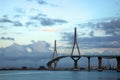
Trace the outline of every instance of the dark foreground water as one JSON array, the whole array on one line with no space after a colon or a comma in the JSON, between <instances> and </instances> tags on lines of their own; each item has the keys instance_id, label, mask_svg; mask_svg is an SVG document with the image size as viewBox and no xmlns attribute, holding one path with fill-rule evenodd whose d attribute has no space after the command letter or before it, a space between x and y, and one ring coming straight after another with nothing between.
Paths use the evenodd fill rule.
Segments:
<instances>
[{"instance_id":1,"label":"dark foreground water","mask_svg":"<svg viewBox=\"0 0 120 80\"><path fill-rule=\"evenodd\" d=\"M96 71L89 71L91 72L85 71L0 71L0 80L120 80L120 72L112 71L104 71L100 72Z\"/></svg>"}]
</instances>

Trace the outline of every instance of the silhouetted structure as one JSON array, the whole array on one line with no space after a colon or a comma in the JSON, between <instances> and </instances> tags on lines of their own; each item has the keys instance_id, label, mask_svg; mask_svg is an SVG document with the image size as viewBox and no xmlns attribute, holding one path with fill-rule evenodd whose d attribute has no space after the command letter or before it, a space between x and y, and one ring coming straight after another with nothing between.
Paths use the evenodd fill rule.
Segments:
<instances>
[{"instance_id":1,"label":"silhouetted structure","mask_svg":"<svg viewBox=\"0 0 120 80\"><path fill-rule=\"evenodd\" d=\"M90 56L86 57L88 58L88 71L90 71Z\"/></svg>"},{"instance_id":2,"label":"silhouetted structure","mask_svg":"<svg viewBox=\"0 0 120 80\"><path fill-rule=\"evenodd\" d=\"M22 66L21 69L23 70L27 70L27 67L26 66Z\"/></svg>"},{"instance_id":3,"label":"silhouetted structure","mask_svg":"<svg viewBox=\"0 0 120 80\"><path fill-rule=\"evenodd\" d=\"M102 57L98 57L98 71L102 71Z\"/></svg>"},{"instance_id":4,"label":"silhouetted structure","mask_svg":"<svg viewBox=\"0 0 120 80\"><path fill-rule=\"evenodd\" d=\"M56 46L56 41L55 39L54 46L54 51L52 57L52 59L56 59L54 58L58 57ZM54 62L53 65L53 69L56 69L57 64L58 60Z\"/></svg>"},{"instance_id":5,"label":"silhouetted structure","mask_svg":"<svg viewBox=\"0 0 120 80\"><path fill-rule=\"evenodd\" d=\"M98 71L102 71L103 70L102 63L102 58L116 58L117 64L117 71L120 72L120 55L113 55L115 56L111 55L113 56L109 55L80 55L79 47L77 41L77 32L75 27L74 37L74 41L72 50L71 55L72 56L63 56L55 57L56 53L57 55L56 45L56 41L55 39L55 44L53 56L52 60L51 60L47 63L48 69L52 69L52 64L54 64L54 70L56 67L56 65L59 60L63 58L70 57L73 59L74 63L74 69L78 69L78 63L77 63L81 56L82 57L87 57L88 59L88 71L90 71L90 58L93 57L97 57L98 59ZM75 47L76 46L78 53L78 55L75 55L73 54Z\"/></svg>"},{"instance_id":6,"label":"silhouetted structure","mask_svg":"<svg viewBox=\"0 0 120 80\"><path fill-rule=\"evenodd\" d=\"M46 67L45 66L41 66L37 69L40 70L46 70Z\"/></svg>"},{"instance_id":7,"label":"silhouetted structure","mask_svg":"<svg viewBox=\"0 0 120 80\"><path fill-rule=\"evenodd\" d=\"M74 41L72 50L71 55L72 60L73 58L74 64L74 69L78 69L78 63L77 63L80 58L80 54L79 47L77 41L77 34L76 29L75 27L74 37ZM74 50L75 48L75 44L78 52L78 55L76 56L73 55Z\"/></svg>"},{"instance_id":8,"label":"silhouetted structure","mask_svg":"<svg viewBox=\"0 0 120 80\"><path fill-rule=\"evenodd\" d=\"M120 57L116 57L117 63L117 71L120 72Z\"/></svg>"}]
</instances>

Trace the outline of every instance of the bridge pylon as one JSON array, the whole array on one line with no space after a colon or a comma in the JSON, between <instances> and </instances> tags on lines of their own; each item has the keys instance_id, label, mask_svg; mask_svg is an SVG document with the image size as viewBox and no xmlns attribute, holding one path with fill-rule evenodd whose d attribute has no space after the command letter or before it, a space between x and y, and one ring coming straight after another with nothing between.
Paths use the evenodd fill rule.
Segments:
<instances>
[{"instance_id":1,"label":"bridge pylon","mask_svg":"<svg viewBox=\"0 0 120 80\"><path fill-rule=\"evenodd\" d=\"M56 41L55 39L54 47L54 51L52 56L52 60L58 57L56 45ZM58 60L54 62L53 65L53 69L56 69L57 64Z\"/></svg>"},{"instance_id":2,"label":"bridge pylon","mask_svg":"<svg viewBox=\"0 0 120 80\"><path fill-rule=\"evenodd\" d=\"M117 71L120 72L120 57L116 57L117 63Z\"/></svg>"},{"instance_id":3,"label":"bridge pylon","mask_svg":"<svg viewBox=\"0 0 120 80\"><path fill-rule=\"evenodd\" d=\"M79 47L77 41L77 32L75 27L74 36L74 41L72 50L71 55L72 60L73 58L74 64L74 69L78 69L78 61L80 58L80 54ZM78 55L75 55L73 54L75 47L76 46L78 53Z\"/></svg>"}]
</instances>

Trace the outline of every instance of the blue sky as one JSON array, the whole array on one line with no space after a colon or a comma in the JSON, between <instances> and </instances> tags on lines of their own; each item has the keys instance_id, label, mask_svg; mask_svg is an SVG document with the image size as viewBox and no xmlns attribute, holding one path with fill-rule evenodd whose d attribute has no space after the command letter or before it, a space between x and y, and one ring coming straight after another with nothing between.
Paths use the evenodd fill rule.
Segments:
<instances>
[{"instance_id":1,"label":"blue sky","mask_svg":"<svg viewBox=\"0 0 120 80\"><path fill-rule=\"evenodd\" d=\"M8 64L10 60L11 62L12 63L18 63L18 62L22 64L22 60L24 60L24 56L27 60L24 64L29 64L27 65L34 64L39 65L39 63L44 64L44 60L49 60L52 53L53 52L54 40L57 40L57 47L58 53L63 54L67 54L68 56L71 52L72 45L73 39L74 27L77 27L77 31L79 47L80 47L81 54L113 55L120 55L120 36L120 1L118 0L0 0L0 54L1 59L0 63L4 66L14 66L15 64ZM31 58L34 61L34 59L39 62L34 63L34 62L30 62ZM41 58L41 60L37 59Z\"/></svg>"}]
</instances>

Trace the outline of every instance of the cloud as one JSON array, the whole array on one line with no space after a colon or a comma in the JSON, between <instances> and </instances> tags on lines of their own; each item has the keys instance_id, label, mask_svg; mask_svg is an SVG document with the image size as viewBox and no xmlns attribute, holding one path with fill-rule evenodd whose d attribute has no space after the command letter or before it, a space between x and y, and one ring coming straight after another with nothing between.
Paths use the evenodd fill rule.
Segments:
<instances>
[{"instance_id":1,"label":"cloud","mask_svg":"<svg viewBox=\"0 0 120 80\"><path fill-rule=\"evenodd\" d=\"M0 40L6 40L15 41L15 39L11 37L1 37Z\"/></svg>"},{"instance_id":2,"label":"cloud","mask_svg":"<svg viewBox=\"0 0 120 80\"><path fill-rule=\"evenodd\" d=\"M66 20L60 19L56 19L48 18L47 15L43 14L37 14L39 15L32 16L31 15L30 20L35 20L39 22L42 26L52 26L57 24L61 24L68 23Z\"/></svg>"},{"instance_id":3,"label":"cloud","mask_svg":"<svg viewBox=\"0 0 120 80\"><path fill-rule=\"evenodd\" d=\"M23 24L19 21L14 21L7 18L2 18L1 20L0 18L0 23L8 23L12 24L17 27L18 26L23 26Z\"/></svg>"},{"instance_id":4,"label":"cloud","mask_svg":"<svg viewBox=\"0 0 120 80\"><path fill-rule=\"evenodd\" d=\"M63 41L67 41L71 41L72 38L73 40L74 34L73 33L69 33L65 32L60 34L63 36L61 36ZM70 39L70 40L69 40L69 39Z\"/></svg>"},{"instance_id":5,"label":"cloud","mask_svg":"<svg viewBox=\"0 0 120 80\"><path fill-rule=\"evenodd\" d=\"M59 6L53 3L50 3L45 0L28 0L26 1L33 2L34 1L35 2L39 5L49 5L53 7L57 7Z\"/></svg>"},{"instance_id":6,"label":"cloud","mask_svg":"<svg viewBox=\"0 0 120 80\"><path fill-rule=\"evenodd\" d=\"M16 22L13 22L14 26L22 26L24 25L20 22L18 21L14 21Z\"/></svg>"},{"instance_id":7,"label":"cloud","mask_svg":"<svg viewBox=\"0 0 120 80\"><path fill-rule=\"evenodd\" d=\"M120 38L119 36L107 36L101 37L97 37L93 36L95 37L90 37L78 38L78 40L81 46L81 47L85 48L83 47L88 48L120 48L120 45L118 45L120 42L119 40Z\"/></svg>"},{"instance_id":8,"label":"cloud","mask_svg":"<svg viewBox=\"0 0 120 80\"><path fill-rule=\"evenodd\" d=\"M14 18L20 18L24 16L25 15L16 14L15 13Z\"/></svg>"},{"instance_id":9,"label":"cloud","mask_svg":"<svg viewBox=\"0 0 120 80\"><path fill-rule=\"evenodd\" d=\"M48 18L41 18L41 25L46 26L50 26L55 25L55 23L52 19Z\"/></svg>"},{"instance_id":10,"label":"cloud","mask_svg":"<svg viewBox=\"0 0 120 80\"><path fill-rule=\"evenodd\" d=\"M46 14L39 13L39 14L32 16L29 17L31 21L32 20L38 20L44 17L48 17L47 16Z\"/></svg>"},{"instance_id":11,"label":"cloud","mask_svg":"<svg viewBox=\"0 0 120 80\"><path fill-rule=\"evenodd\" d=\"M117 54L115 55L120 55L119 51L120 53L120 50L116 51L118 50L106 50L102 53L105 55L112 55Z\"/></svg>"},{"instance_id":12,"label":"cloud","mask_svg":"<svg viewBox=\"0 0 120 80\"><path fill-rule=\"evenodd\" d=\"M11 23L14 22L6 18L2 18L4 19L0 19L0 23Z\"/></svg>"},{"instance_id":13,"label":"cloud","mask_svg":"<svg viewBox=\"0 0 120 80\"><path fill-rule=\"evenodd\" d=\"M92 31L88 34L92 37L94 36L94 31Z\"/></svg>"},{"instance_id":14,"label":"cloud","mask_svg":"<svg viewBox=\"0 0 120 80\"><path fill-rule=\"evenodd\" d=\"M120 17L115 18L117 17L113 18L103 19L94 20L96 21L92 20L94 21L91 20L91 21L87 23L82 23L77 25L81 28L86 28L94 30L101 30L105 31L105 34L108 35L120 35Z\"/></svg>"},{"instance_id":15,"label":"cloud","mask_svg":"<svg viewBox=\"0 0 120 80\"><path fill-rule=\"evenodd\" d=\"M33 52L46 53L47 53L51 51L49 48L50 48L50 44L46 43L48 42L42 41L37 41L39 42L32 41L33 44L28 45L32 50Z\"/></svg>"},{"instance_id":16,"label":"cloud","mask_svg":"<svg viewBox=\"0 0 120 80\"><path fill-rule=\"evenodd\" d=\"M25 23L25 26L30 27L30 26L33 27L38 27L38 23L37 22L29 21Z\"/></svg>"},{"instance_id":17,"label":"cloud","mask_svg":"<svg viewBox=\"0 0 120 80\"><path fill-rule=\"evenodd\" d=\"M38 4L43 5L48 4L46 1L42 0L37 0Z\"/></svg>"},{"instance_id":18,"label":"cloud","mask_svg":"<svg viewBox=\"0 0 120 80\"><path fill-rule=\"evenodd\" d=\"M98 27L99 28L103 30L105 30L106 34L119 35L120 35L120 18L116 19L112 19L111 21L107 22L105 22L97 23Z\"/></svg>"},{"instance_id":19,"label":"cloud","mask_svg":"<svg viewBox=\"0 0 120 80\"><path fill-rule=\"evenodd\" d=\"M67 23L67 21L66 20L58 19L54 19L52 20L58 23Z\"/></svg>"},{"instance_id":20,"label":"cloud","mask_svg":"<svg viewBox=\"0 0 120 80\"><path fill-rule=\"evenodd\" d=\"M25 12L26 11L22 8L15 8L15 10L16 12L24 14Z\"/></svg>"},{"instance_id":21,"label":"cloud","mask_svg":"<svg viewBox=\"0 0 120 80\"><path fill-rule=\"evenodd\" d=\"M35 1L36 2L40 5L45 5L49 3L44 0L26 0L31 2Z\"/></svg>"},{"instance_id":22,"label":"cloud","mask_svg":"<svg viewBox=\"0 0 120 80\"><path fill-rule=\"evenodd\" d=\"M32 41L32 43L27 45L20 45L16 43L14 43L11 45L5 48L0 48L0 65L1 63L0 67L4 66L2 67L10 66L8 67L13 66L19 66L19 67L24 65L31 66L37 65L34 67L39 66L43 64L46 65L48 60L50 60L51 55L52 51L50 49L51 45L50 47L50 44L45 41ZM12 64L9 64L10 63Z\"/></svg>"},{"instance_id":23,"label":"cloud","mask_svg":"<svg viewBox=\"0 0 120 80\"><path fill-rule=\"evenodd\" d=\"M7 56L15 57L18 56L38 56L38 55L42 56L46 53L48 53L48 56L51 51L49 48L50 48L50 44L46 43L48 42L42 41L37 41L39 42L32 41L32 44L24 45L20 45L16 43L14 43L11 45L5 48L4 49L4 55ZM32 51L27 50L29 49ZM44 58L46 56L45 54Z\"/></svg>"},{"instance_id":24,"label":"cloud","mask_svg":"<svg viewBox=\"0 0 120 80\"><path fill-rule=\"evenodd\" d=\"M34 16L30 16L29 18L30 20L25 22L25 24L22 24L20 20L12 20L7 17L6 17L0 19L0 23L2 23L8 25L13 25L15 27L19 27L24 26L28 27L33 26L34 27L43 26L47 26L60 25L66 23L67 23L67 21L62 19L56 19L48 18L46 14L38 13L40 14L38 14ZM1 28L3 28L2 26ZM9 24L6 24L7 23Z\"/></svg>"},{"instance_id":25,"label":"cloud","mask_svg":"<svg viewBox=\"0 0 120 80\"><path fill-rule=\"evenodd\" d=\"M67 23L67 21L66 20L58 19L46 18L41 18L40 21L41 19L41 24L44 26L51 26L56 24L60 24Z\"/></svg>"},{"instance_id":26,"label":"cloud","mask_svg":"<svg viewBox=\"0 0 120 80\"><path fill-rule=\"evenodd\" d=\"M67 23L67 21L61 19L57 19L45 18L41 18L41 25L46 26L51 26L56 24L60 24Z\"/></svg>"},{"instance_id":27,"label":"cloud","mask_svg":"<svg viewBox=\"0 0 120 80\"><path fill-rule=\"evenodd\" d=\"M67 21L61 19L57 19L45 18L41 18L41 24L44 26L51 26L56 24L60 24L67 23Z\"/></svg>"},{"instance_id":28,"label":"cloud","mask_svg":"<svg viewBox=\"0 0 120 80\"><path fill-rule=\"evenodd\" d=\"M119 39L120 41L120 37L118 36L92 36L90 37L78 37L77 39L79 44L81 48L120 48L120 44L119 46L120 43ZM73 44L74 37L73 33L63 33L61 34L62 36L62 41L68 42L66 43L68 44Z\"/></svg>"}]
</instances>

